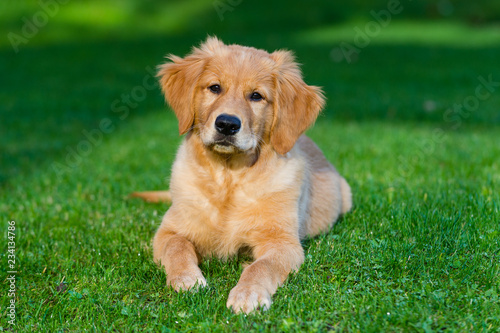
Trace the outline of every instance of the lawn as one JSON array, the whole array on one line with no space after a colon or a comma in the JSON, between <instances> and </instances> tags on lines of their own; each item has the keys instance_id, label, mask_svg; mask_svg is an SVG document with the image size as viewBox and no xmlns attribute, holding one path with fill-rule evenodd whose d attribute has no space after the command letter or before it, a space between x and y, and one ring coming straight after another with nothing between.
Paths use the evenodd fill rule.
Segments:
<instances>
[{"instance_id":1,"label":"lawn","mask_svg":"<svg viewBox=\"0 0 500 333\"><path fill-rule=\"evenodd\" d=\"M265 10L254 3L244 1L221 14L210 1L173 1L167 6L155 1L73 1L61 6L42 28L15 52L8 38L0 41L0 213L3 239L0 329L22 332L137 331L276 331L416 331L500 331L500 66L500 27L489 21L470 24L462 17L428 19L405 11L347 60L338 54L340 42L355 44L355 27L363 29L370 20L369 10L383 10L386 2L355 10L313 0L314 8L291 8L278 17L272 15L288 3L278 0ZM250 45L269 50L283 48L294 49L308 83L323 86L329 103L309 134L353 187L354 208L325 235L305 241L306 263L277 291L270 311L247 316L232 314L225 306L229 291L235 285L248 258L235 258L227 262L211 258L200 265L209 286L197 293L177 293L165 286L165 274L152 263L151 240L168 204L148 204L126 197L135 190L164 190L179 141L175 116L169 111L151 74L167 53L183 55L209 34L217 34L224 42ZM23 18L31 19L41 9L36 2L0 5L0 35L22 34ZM15 326L8 324L10 300L16 300ZM11 270L16 270L15 297L9 296ZM14 240L16 259L12 269L7 261ZM8 221L15 221L15 238L8 240Z\"/></svg>"}]
</instances>

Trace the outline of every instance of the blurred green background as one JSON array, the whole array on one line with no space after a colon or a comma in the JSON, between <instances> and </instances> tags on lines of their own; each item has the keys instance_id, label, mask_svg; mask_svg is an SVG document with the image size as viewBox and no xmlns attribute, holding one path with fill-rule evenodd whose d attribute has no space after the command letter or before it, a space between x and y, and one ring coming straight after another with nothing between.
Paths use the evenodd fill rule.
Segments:
<instances>
[{"instance_id":1,"label":"blurred green background","mask_svg":"<svg viewBox=\"0 0 500 333\"><path fill-rule=\"evenodd\" d=\"M113 102L142 82L148 68L155 68L167 53L183 55L210 35L216 35L227 43L237 43L271 50L285 48L294 50L303 66L306 82L324 87L328 101L322 120L366 121L377 120L388 122L415 121L436 122L449 127L451 121L443 119L446 110L474 92L478 76L499 78L500 34L500 2L484 0L399 1L399 13L392 15L389 24L372 35L367 46L360 48L348 61L339 54L339 44L346 43L355 46L356 28L364 31L369 21L375 22L373 12L387 11L390 1L247 1L243 0L221 1L190 0L186 1L110 1L46 1L3 1L0 5L0 127L1 138L0 183L68 153L65 148L76 144L83 138L81 130L94 128L103 117L117 117L111 110ZM499 94L494 94L481 108L462 121L460 125L496 125L500 123ZM166 110L158 90L152 90L132 109L127 121L148 113Z\"/></svg>"}]
</instances>

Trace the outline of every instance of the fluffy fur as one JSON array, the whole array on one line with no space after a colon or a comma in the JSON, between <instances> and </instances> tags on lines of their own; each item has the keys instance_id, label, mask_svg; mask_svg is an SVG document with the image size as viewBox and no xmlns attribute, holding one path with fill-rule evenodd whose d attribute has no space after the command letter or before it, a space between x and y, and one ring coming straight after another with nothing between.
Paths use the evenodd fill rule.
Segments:
<instances>
[{"instance_id":1,"label":"fluffy fur","mask_svg":"<svg viewBox=\"0 0 500 333\"><path fill-rule=\"evenodd\" d=\"M313 123L325 102L320 88L304 84L298 65L289 51L268 52L249 47L224 44L214 37L208 40L186 57L168 56L171 61L160 66L158 74L165 97L178 118L180 134L187 134L177 153L171 176L170 192L144 192L134 194L150 201L171 200L172 204L165 215L153 241L154 259L166 269L167 283L176 290L206 285L206 281L198 265L203 257L214 255L221 258L229 258L242 249L249 249L255 261L245 268L238 283L229 294L227 306L235 311L248 313L258 308L267 309L271 304L271 297L293 269L297 270L304 261L304 255L300 240L327 231L340 215L350 210L352 204L350 187L323 155L319 148L302 133ZM227 137L217 132L214 125L215 119L223 113L241 119L241 128L237 134Z\"/></svg>"}]
</instances>

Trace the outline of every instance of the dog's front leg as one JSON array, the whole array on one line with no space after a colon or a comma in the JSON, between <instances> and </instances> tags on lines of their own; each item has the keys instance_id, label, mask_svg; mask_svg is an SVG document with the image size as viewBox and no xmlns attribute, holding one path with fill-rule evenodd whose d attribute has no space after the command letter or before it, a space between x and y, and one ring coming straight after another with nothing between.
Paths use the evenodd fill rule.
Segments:
<instances>
[{"instance_id":1,"label":"dog's front leg","mask_svg":"<svg viewBox=\"0 0 500 333\"><path fill-rule=\"evenodd\" d=\"M304 255L303 250L298 239L292 242L287 241L281 242L274 241L254 248L254 256L256 259L252 264L245 268L238 283L230 292L227 303L227 308L232 308L234 312L239 313L240 312L249 313L260 308L267 311L272 302L271 298L279 286L284 282L291 270L297 270L304 261Z\"/></svg>"},{"instance_id":2,"label":"dog's front leg","mask_svg":"<svg viewBox=\"0 0 500 333\"><path fill-rule=\"evenodd\" d=\"M170 230L169 225L170 221L175 215L169 210L165 216L162 223L155 236L153 242L153 250L154 260L158 263L164 266L167 276L167 285L171 286L177 291L182 289L187 290L197 287L202 287L207 284L199 267L199 258L196 252L194 245L184 237L181 236Z\"/></svg>"}]
</instances>

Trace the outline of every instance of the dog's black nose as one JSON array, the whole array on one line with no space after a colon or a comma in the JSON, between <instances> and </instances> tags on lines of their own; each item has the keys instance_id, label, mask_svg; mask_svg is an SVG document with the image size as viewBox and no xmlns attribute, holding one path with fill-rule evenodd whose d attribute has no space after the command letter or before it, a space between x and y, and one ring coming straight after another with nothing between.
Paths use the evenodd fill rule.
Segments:
<instances>
[{"instance_id":1,"label":"dog's black nose","mask_svg":"<svg viewBox=\"0 0 500 333\"><path fill-rule=\"evenodd\" d=\"M241 127L241 123L240 119L234 116L229 115L225 114L221 114L216 118L215 123L215 127L218 132L225 135L233 135L237 133L240 129Z\"/></svg>"}]
</instances>

